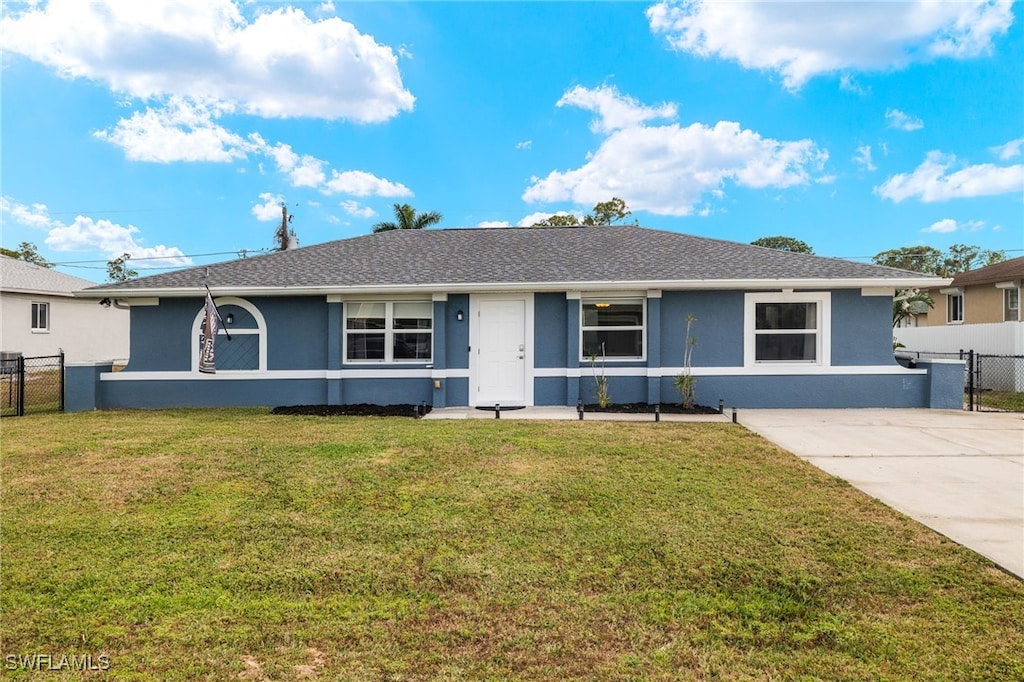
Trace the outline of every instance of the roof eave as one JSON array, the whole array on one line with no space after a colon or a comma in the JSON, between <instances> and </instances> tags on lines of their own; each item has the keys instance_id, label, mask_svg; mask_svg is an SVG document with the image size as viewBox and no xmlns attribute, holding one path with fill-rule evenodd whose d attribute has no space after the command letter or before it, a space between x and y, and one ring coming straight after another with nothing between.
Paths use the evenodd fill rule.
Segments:
<instances>
[{"instance_id":1,"label":"roof eave","mask_svg":"<svg viewBox=\"0 0 1024 682\"><path fill-rule=\"evenodd\" d=\"M899 278L826 278L667 280L639 280L538 282L430 283L385 285L252 287L236 286L211 286L210 290L218 296L311 296L316 295L405 294L430 292L443 293L493 293L519 291L549 292L585 290L615 291L620 290L712 290L847 289L889 287L894 289L929 288L949 285L952 280L948 278L924 277L903 277ZM88 289L75 292L75 296L85 298L116 298L121 299L163 297L168 298L201 296L205 291L204 287L149 287L120 289L108 288L97 290Z\"/></svg>"}]
</instances>

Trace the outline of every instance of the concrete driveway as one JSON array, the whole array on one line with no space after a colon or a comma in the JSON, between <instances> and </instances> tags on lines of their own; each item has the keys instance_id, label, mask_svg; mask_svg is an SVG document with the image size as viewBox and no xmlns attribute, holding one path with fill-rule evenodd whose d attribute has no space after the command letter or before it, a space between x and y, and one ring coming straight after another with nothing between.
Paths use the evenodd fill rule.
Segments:
<instances>
[{"instance_id":1,"label":"concrete driveway","mask_svg":"<svg viewBox=\"0 0 1024 682\"><path fill-rule=\"evenodd\" d=\"M1013 574L1024 578L1024 418L1021 414L989 413L919 409L857 409L849 410L740 410L739 422L761 436L957 542L981 554Z\"/></svg>"}]
</instances>

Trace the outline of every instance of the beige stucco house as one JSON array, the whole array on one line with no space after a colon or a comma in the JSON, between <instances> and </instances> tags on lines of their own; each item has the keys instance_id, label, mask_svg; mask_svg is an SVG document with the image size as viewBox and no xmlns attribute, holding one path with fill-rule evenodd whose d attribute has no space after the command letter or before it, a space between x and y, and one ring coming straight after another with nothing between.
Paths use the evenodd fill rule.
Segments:
<instances>
[{"instance_id":1,"label":"beige stucco house","mask_svg":"<svg viewBox=\"0 0 1024 682\"><path fill-rule=\"evenodd\" d=\"M5 256L0 256L0 351L21 353L25 357L51 356L63 351L67 363L84 363L104 361L126 362L129 354L129 336L130 312L112 305L99 305L95 299L73 298L73 292L94 286L93 282Z\"/></svg>"},{"instance_id":2,"label":"beige stucco house","mask_svg":"<svg viewBox=\"0 0 1024 682\"><path fill-rule=\"evenodd\" d=\"M895 338L909 350L937 352L956 352L960 350L974 350L980 353L1002 355L1024 355L1024 323L1021 311L1021 288L1024 281L1024 256L956 275L949 286L928 291L934 300L934 307L916 316L914 326L894 329Z\"/></svg>"}]
</instances>

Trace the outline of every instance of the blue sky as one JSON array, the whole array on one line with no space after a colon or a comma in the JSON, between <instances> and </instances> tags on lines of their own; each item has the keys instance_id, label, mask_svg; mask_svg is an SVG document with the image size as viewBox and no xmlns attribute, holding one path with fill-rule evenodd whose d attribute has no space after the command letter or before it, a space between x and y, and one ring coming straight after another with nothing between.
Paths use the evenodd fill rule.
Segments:
<instances>
[{"instance_id":1,"label":"blue sky","mask_svg":"<svg viewBox=\"0 0 1024 682\"><path fill-rule=\"evenodd\" d=\"M643 226L743 242L776 234L804 239L821 255L864 260L885 249L926 244L941 248L961 242L1024 256L1024 35L1016 6L1006 2L913 3L489 2L416 3L234 2L227 0L54 0L3 5L1 245L30 241L66 272L101 282L107 259L129 252L139 273L224 260L271 247L282 201L287 203L301 246L365 234L399 202L443 213L442 227L515 227L561 211L582 214L613 196L623 197Z\"/></svg>"}]
</instances>

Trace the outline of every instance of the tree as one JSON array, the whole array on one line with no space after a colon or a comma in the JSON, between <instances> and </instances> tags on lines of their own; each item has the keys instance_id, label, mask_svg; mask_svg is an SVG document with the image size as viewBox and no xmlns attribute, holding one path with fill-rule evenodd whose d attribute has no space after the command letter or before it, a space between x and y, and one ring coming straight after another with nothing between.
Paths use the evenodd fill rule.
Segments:
<instances>
[{"instance_id":1,"label":"tree","mask_svg":"<svg viewBox=\"0 0 1024 682\"><path fill-rule=\"evenodd\" d=\"M282 212L282 220L274 235L275 246L278 251L284 251L289 249L292 245L293 240L298 239L295 231L289 227L294 217L288 214L286 205L283 201L281 204Z\"/></svg>"},{"instance_id":2,"label":"tree","mask_svg":"<svg viewBox=\"0 0 1024 682\"><path fill-rule=\"evenodd\" d=\"M763 237L751 242L751 245L796 253L813 254L813 248L805 242L795 238L784 236L774 236L770 237Z\"/></svg>"},{"instance_id":3,"label":"tree","mask_svg":"<svg viewBox=\"0 0 1024 682\"><path fill-rule=\"evenodd\" d=\"M6 256L47 268L52 268L53 264L48 261L38 253L38 248L34 243L26 242L21 242L16 250L0 248L0 253Z\"/></svg>"},{"instance_id":4,"label":"tree","mask_svg":"<svg viewBox=\"0 0 1024 682\"><path fill-rule=\"evenodd\" d=\"M402 229L422 229L438 223L443 219L443 214L434 211L418 214L410 204L396 204L393 207L396 222L384 221L376 223L372 228L374 233Z\"/></svg>"},{"instance_id":5,"label":"tree","mask_svg":"<svg viewBox=\"0 0 1024 682\"><path fill-rule=\"evenodd\" d=\"M898 290L894 297L892 306L893 314L893 327L902 326L903 322L925 312L929 309L934 307L934 301L927 291L923 291L916 289Z\"/></svg>"},{"instance_id":6,"label":"tree","mask_svg":"<svg viewBox=\"0 0 1024 682\"><path fill-rule=\"evenodd\" d=\"M107 277L110 282L123 282L138 276L138 272L127 267L127 261L132 257L127 252L122 255L107 262Z\"/></svg>"},{"instance_id":7,"label":"tree","mask_svg":"<svg viewBox=\"0 0 1024 682\"><path fill-rule=\"evenodd\" d=\"M949 247L944 263L946 271L949 276L981 267L994 264L1005 260L1005 253L1001 251L995 251L984 249L974 245L955 244Z\"/></svg>"},{"instance_id":8,"label":"tree","mask_svg":"<svg viewBox=\"0 0 1024 682\"><path fill-rule=\"evenodd\" d=\"M547 218L535 223L530 227L577 227L581 225L579 219L573 214L555 214Z\"/></svg>"},{"instance_id":9,"label":"tree","mask_svg":"<svg viewBox=\"0 0 1024 682\"><path fill-rule=\"evenodd\" d=\"M1005 252L983 249L974 245L953 244L946 253L930 246L904 247L880 252L871 259L876 264L924 273L935 274L942 277L951 277L956 274L980 267L1000 262L1005 259Z\"/></svg>"},{"instance_id":10,"label":"tree","mask_svg":"<svg viewBox=\"0 0 1024 682\"><path fill-rule=\"evenodd\" d=\"M613 197L610 201L595 203L592 213L584 217L582 224L588 226L611 225L628 217L631 213L626 204L621 198Z\"/></svg>"},{"instance_id":11,"label":"tree","mask_svg":"<svg viewBox=\"0 0 1024 682\"><path fill-rule=\"evenodd\" d=\"M884 251L875 255L872 260L875 264L923 273L933 273L938 274L943 262L943 253L936 248L928 246L919 246L917 247L904 247Z\"/></svg>"},{"instance_id":12,"label":"tree","mask_svg":"<svg viewBox=\"0 0 1024 682\"><path fill-rule=\"evenodd\" d=\"M585 215L582 220L572 214L562 215L553 215L543 220L533 223L530 227L556 227L603 226L612 225L632 215L623 199L614 197L608 201L596 203L590 214ZM637 224L635 220L632 224Z\"/></svg>"}]
</instances>

